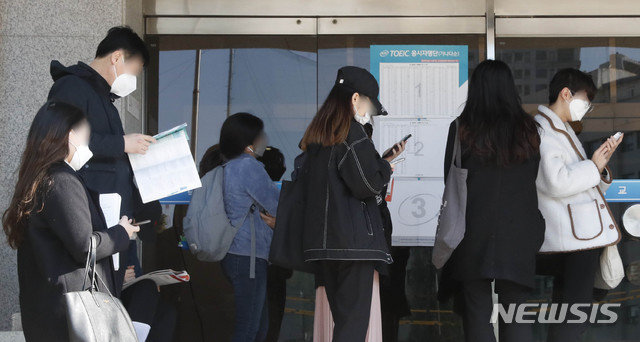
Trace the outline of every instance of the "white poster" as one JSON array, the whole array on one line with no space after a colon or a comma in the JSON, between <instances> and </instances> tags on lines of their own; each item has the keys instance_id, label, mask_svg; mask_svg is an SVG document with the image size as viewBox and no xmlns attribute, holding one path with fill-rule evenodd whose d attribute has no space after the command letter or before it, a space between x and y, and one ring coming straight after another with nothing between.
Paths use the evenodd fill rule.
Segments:
<instances>
[{"instance_id":1,"label":"white poster","mask_svg":"<svg viewBox=\"0 0 640 342\"><path fill-rule=\"evenodd\" d=\"M444 184L442 179L420 179L394 178L393 183L393 189L391 195L391 200L388 204L392 219L393 228L392 245L397 246L433 246L435 237L438 216Z\"/></svg>"},{"instance_id":2,"label":"white poster","mask_svg":"<svg viewBox=\"0 0 640 342\"><path fill-rule=\"evenodd\" d=\"M468 78L468 46L422 45L371 45L370 50L370 70L380 85L380 101L390 115L374 118L374 142L378 151L382 152L410 134L403 157L404 161L396 165L393 176L394 184L389 203L393 226L392 244L399 246L433 246L444 185L443 176L444 156L449 125L462 111L467 94Z\"/></svg>"},{"instance_id":3,"label":"white poster","mask_svg":"<svg viewBox=\"0 0 640 342\"><path fill-rule=\"evenodd\" d=\"M374 133L372 137L378 151L384 151L409 134L412 134L405 144L405 150L398 158L405 157L404 161L396 165L393 177L443 177L443 163L436 163L444 160L444 154L449 126L453 119L448 117L424 119L420 118L398 118L390 116L376 116Z\"/></svg>"}]
</instances>

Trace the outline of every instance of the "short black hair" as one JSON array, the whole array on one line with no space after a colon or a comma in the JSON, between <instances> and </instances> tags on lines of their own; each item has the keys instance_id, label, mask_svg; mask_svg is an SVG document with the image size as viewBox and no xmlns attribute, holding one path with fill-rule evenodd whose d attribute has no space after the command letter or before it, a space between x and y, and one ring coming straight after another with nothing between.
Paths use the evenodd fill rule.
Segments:
<instances>
[{"instance_id":1,"label":"short black hair","mask_svg":"<svg viewBox=\"0 0 640 342\"><path fill-rule=\"evenodd\" d=\"M597 92L597 88L591 76L591 75L574 68L566 68L558 71L553 77L549 86L549 104L554 104L557 100L560 92L566 87L570 89L573 94L582 90L586 91L588 98L592 102Z\"/></svg>"},{"instance_id":2,"label":"short black hair","mask_svg":"<svg viewBox=\"0 0 640 342\"><path fill-rule=\"evenodd\" d=\"M113 52L121 49L125 51L125 57L140 57L142 60L145 67L149 61L149 52L147 47L143 40L128 26L116 26L109 29L107 35L99 44L96 51L96 58L104 57Z\"/></svg>"},{"instance_id":3,"label":"short black hair","mask_svg":"<svg viewBox=\"0 0 640 342\"><path fill-rule=\"evenodd\" d=\"M264 125L263 121L259 118L249 113L241 112L229 116L224 122L221 128L219 145L222 155L228 160L232 159L242 154L247 146L252 145L263 131Z\"/></svg>"},{"instance_id":4,"label":"short black hair","mask_svg":"<svg viewBox=\"0 0 640 342\"><path fill-rule=\"evenodd\" d=\"M263 163L268 174L273 181L279 181L282 177L286 170L285 158L282 152L277 148L269 146L265 150L263 155L257 158L257 160Z\"/></svg>"}]
</instances>

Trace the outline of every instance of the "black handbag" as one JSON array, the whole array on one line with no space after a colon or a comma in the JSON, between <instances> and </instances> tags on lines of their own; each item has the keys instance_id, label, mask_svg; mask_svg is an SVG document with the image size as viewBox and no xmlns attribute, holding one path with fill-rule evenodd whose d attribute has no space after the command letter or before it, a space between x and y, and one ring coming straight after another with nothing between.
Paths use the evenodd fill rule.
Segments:
<instances>
[{"instance_id":1,"label":"black handbag","mask_svg":"<svg viewBox=\"0 0 640 342\"><path fill-rule=\"evenodd\" d=\"M306 157L304 154L299 157L302 162L302 168L297 168L294 172L295 176L292 181L283 181L282 183L276 216L276 225L275 225L270 249L269 260L272 264L288 269L310 273L314 273L314 265L311 263L305 263L303 255L303 241L306 192L305 186L306 176Z\"/></svg>"},{"instance_id":2,"label":"black handbag","mask_svg":"<svg viewBox=\"0 0 640 342\"><path fill-rule=\"evenodd\" d=\"M69 292L64 294L66 306L69 340L74 342L87 341L95 342L110 341L137 342L137 336L128 313L118 298L113 297L104 282L96 271L96 237L92 236L90 242L90 248L85 267L85 276L83 282L82 291ZM106 294L99 291L96 281L100 281L107 290ZM86 287L88 279L91 283Z\"/></svg>"}]
</instances>

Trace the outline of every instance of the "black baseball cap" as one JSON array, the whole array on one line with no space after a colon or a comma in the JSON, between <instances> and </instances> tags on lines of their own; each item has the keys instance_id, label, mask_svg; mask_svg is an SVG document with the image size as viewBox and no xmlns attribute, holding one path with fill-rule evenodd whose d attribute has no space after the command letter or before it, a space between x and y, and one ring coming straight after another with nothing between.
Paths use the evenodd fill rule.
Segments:
<instances>
[{"instance_id":1,"label":"black baseball cap","mask_svg":"<svg viewBox=\"0 0 640 342\"><path fill-rule=\"evenodd\" d=\"M388 113L378 100L379 91L379 87L378 83L372 74L365 69L354 66L344 66L338 70L337 79L336 77L335 85L348 88L360 94L367 96L373 103L377 111L376 115L387 115Z\"/></svg>"}]
</instances>

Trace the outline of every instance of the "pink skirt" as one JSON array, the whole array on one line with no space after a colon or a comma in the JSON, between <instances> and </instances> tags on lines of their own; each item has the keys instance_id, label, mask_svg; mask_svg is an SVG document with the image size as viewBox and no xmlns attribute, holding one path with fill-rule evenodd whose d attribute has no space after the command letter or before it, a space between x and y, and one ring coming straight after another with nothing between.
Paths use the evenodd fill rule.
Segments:
<instances>
[{"instance_id":1,"label":"pink skirt","mask_svg":"<svg viewBox=\"0 0 640 342\"><path fill-rule=\"evenodd\" d=\"M313 342L331 342L332 338L334 324L329 304L324 286L317 287L316 294L314 320L314 329ZM377 271L374 271L373 284L372 299L369 325L366 340L368 342L382 342L382 330L379 285L379 276Z\"/></svg>"}]
</instances>

